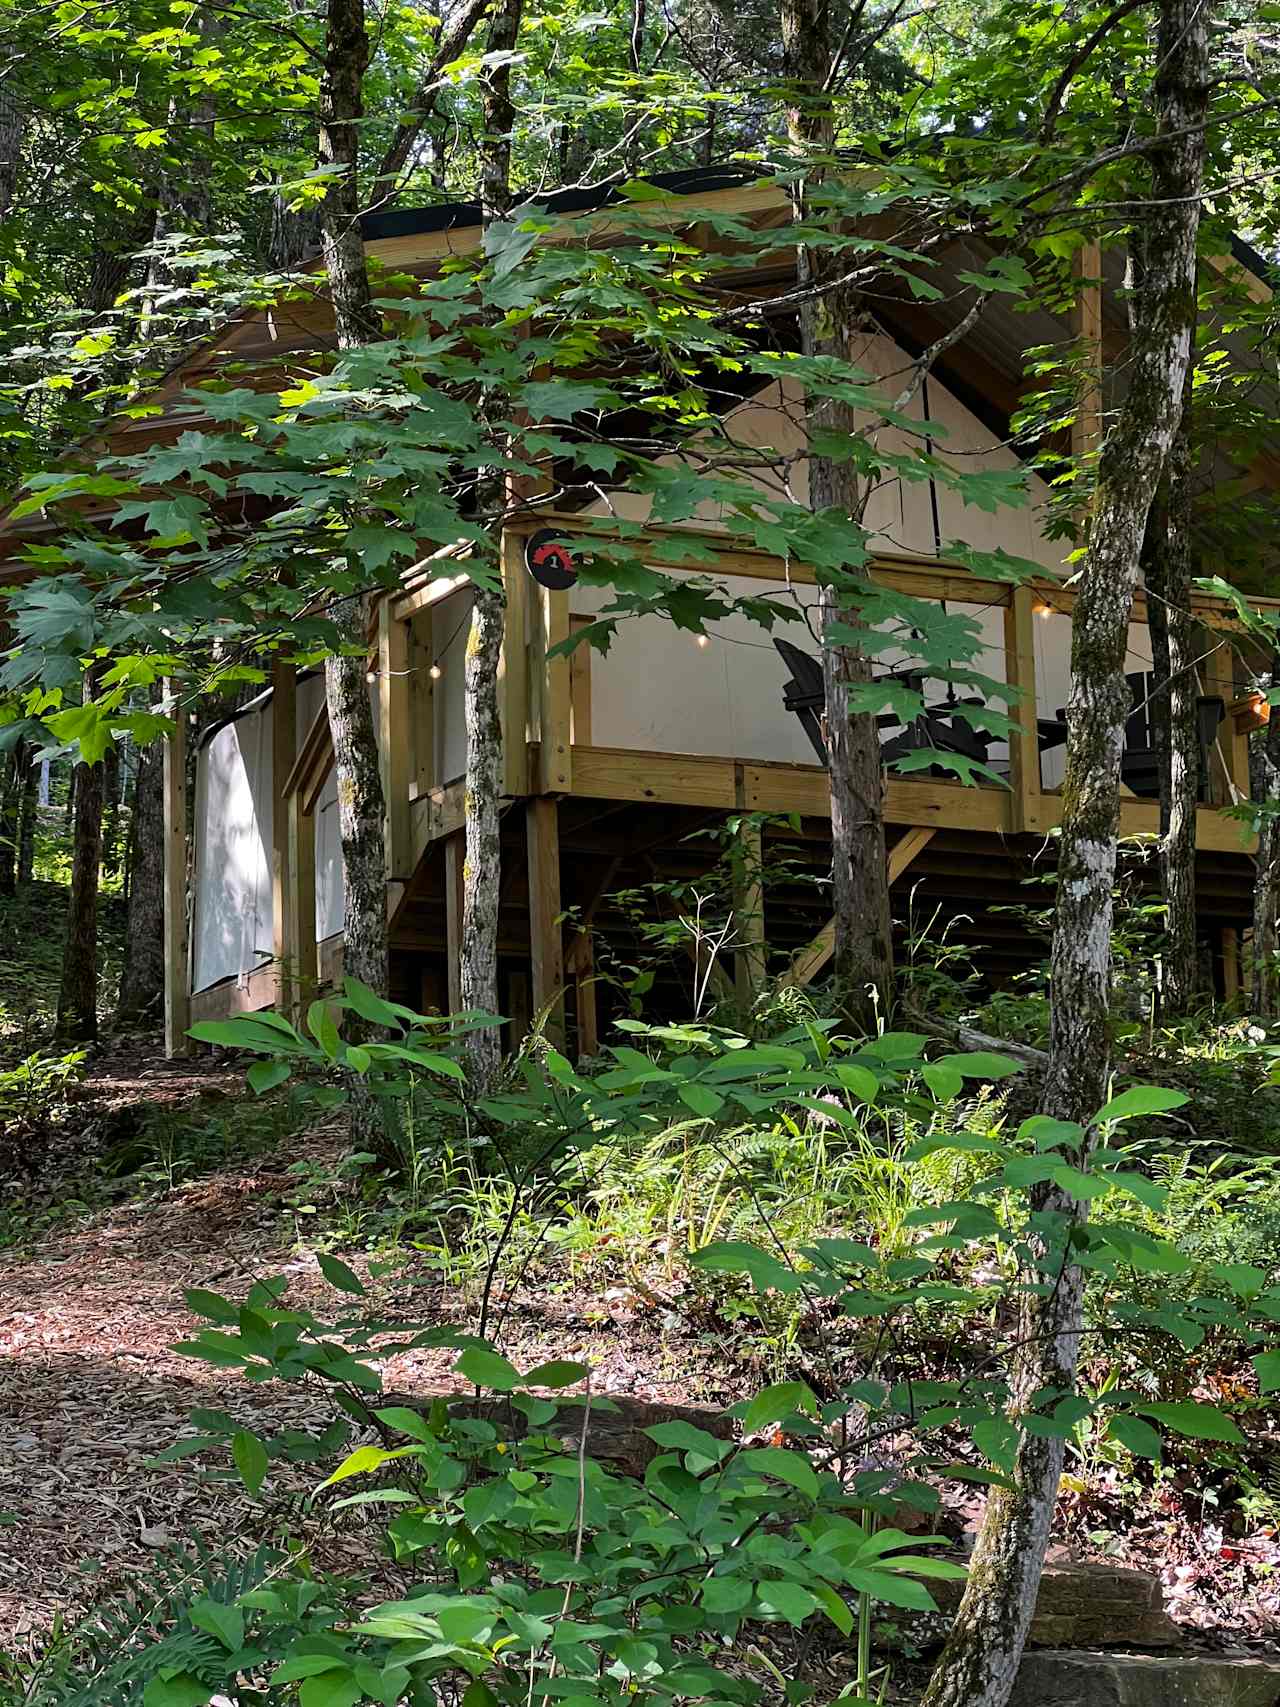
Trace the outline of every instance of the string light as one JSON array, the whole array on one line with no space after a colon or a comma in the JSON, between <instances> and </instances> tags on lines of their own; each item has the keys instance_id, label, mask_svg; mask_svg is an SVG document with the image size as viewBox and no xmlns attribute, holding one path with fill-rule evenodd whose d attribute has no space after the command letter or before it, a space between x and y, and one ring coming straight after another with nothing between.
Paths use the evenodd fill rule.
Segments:
<instances>
[{"instance_id":1,"label":"string light","mask_svg":"<svg viewBox=\"0 0 1280 1707\"><path fill-rule=\"evenodd\" d=\"M373 670L368 670L366 673L366 679L367 683L372 684L377 681L377 672Z\"/></svg>"},{"instance_id":2,"label":"string light","mask_svg":"<svg viewBox=\"0 0 1280 1707\"><path fill-rule=\"evenodd\" d=\"M696 638L696 643L699 649L705 650L709 644L709 637L705 634L699 634Z\"/></svg>"},{"instance_id":3,"label":"string light","mask_svg":"<svg viewBox=\"0 0 1280 1707\"><path fill-rule=\"evenodd\" d=\"M1053 614L1053 607L1043 600L1038 600L1034 602L1032 607L1034 615L1042 620L1047 618Z\"/></svg>"},{"instance_id":4,"label":"string light","mask_svg":"<svg viewBox=\"0 0 1280 1707\"><path fill-rule=\"evenodd\" d=\"M430 667L428 673L431 680L436 681L440 680L443 674L443 670L438 662L433 662Z\"/></svg>"}]
</instances>

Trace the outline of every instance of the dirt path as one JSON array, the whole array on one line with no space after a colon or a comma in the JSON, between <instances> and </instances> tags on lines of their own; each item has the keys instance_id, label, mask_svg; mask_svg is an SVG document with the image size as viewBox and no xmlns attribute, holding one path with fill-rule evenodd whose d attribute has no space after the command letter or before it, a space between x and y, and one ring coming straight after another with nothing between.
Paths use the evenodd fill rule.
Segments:
<instances>
[{"instance_id":1,"label":"dirt path","mask_svg":"<svg viewBox=\"0 0 1280 1707\"><path fill-rule=\"evenodd\" d=\"M334 1302L311 1253L297 1248L286 1204L297 1183L286 1167L301 1159L329 1165L342 1151L341 1133L333 1130L288 1143L288 1153L217 1172L157 1196L116 1206L43 1240L37 1254L18 1259L0 1251L0 1646L48 1628L56 1611L73 1612L133 1581L155 1549L197 1533L214 1545L227 1536L262 1538L284 1496L309 1486L302 1470L268 1478L263 1505L201 1459L154 1467L148 1461L188 1430L193 1405L225 1410L248 1426L317 1428L333 1419L322 1399L300 1390L258 1386L180 1355L171 1348L198 1325L183 1302L186 1289L203 1286L239 1299L264 1274L288 1274L291 1298L323 1312ZM667 1400L733 1398L716 1352L624 1286L595 1299L540 1288L516 1300L503 1332L504 1350L526 1366L551 1356L586 1357L598 1371L599 1390ZM238 1071L116 1061L92 1081L100 1107L161 1099L179 1104L241 1087ZM410 1264L379 1286L378 1308L399 1320L474 1327L474 1299ZM396 1358L383 1369L388 1388L422 1394L451 1390L453 1353L441 1351ZM353 1566L360 1554L359 1537L337 1538L338 1558L326 1543L327 1563ZM364 1271L368 1256L346 1251L345 1259Z\"/></svg>"}]
</instances>

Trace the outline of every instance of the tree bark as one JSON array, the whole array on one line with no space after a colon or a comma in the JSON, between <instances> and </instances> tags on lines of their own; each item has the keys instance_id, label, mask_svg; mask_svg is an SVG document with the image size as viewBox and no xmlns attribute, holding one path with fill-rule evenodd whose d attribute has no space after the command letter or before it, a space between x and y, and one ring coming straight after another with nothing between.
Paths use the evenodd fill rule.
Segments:
<instances>
[{"instance_id":1,"label":"tree bark","mask_svg":"<svg viewBox=\"0 0 1280 1707\"><path fill-rule=\"evenodd\" d=\"M12 749L0 756L0 896L11 897L16 893L19 836L20 832L22 756L24 744L20 739Z\"/></svg>"},{"instance_id":2,"label":"tree bark","mask_svg":"<svg viewBox=\"0 0 1280 1707\"><path fill-rule=\"evenodd\" d=\"M848 1021L858 1029L873 1032L892 995L892 940L884 822L884 782L877 725L871 713L849 711L850 690L871 680L871 660L861 648L837 637L837 630L859 627L858 607L847 589L824 584L819 599L827 730L827 759L831 804L833 911L835 920L834 969ZM809 196L825 175L835 147L835 114L827 83L832 61L829 9L824 0L781 0L781 25L786 77L790 90L787 118L790 143L806 169L792 196L795 219L805 220ZM857 298L847 289L834 287L799 308L801 347L805 357L828 356L847 362L858 321ZM810 454L808 464L810 506L816 512L833 508L860 524L865 500L853 463ZM811 438L820 432L855 433L856 424L849 406L825 398L806 402L806 424ZM819 285L828 265L802 244L797 247L797 284L802 288Z\"/></svg>"},{"instance_id":3,"label":"tree bark","mask_svg":"<svg viewBox=\"0 0 1280 1707\"><path fill-rule=\"evenodd\" d=\"M40 782L40 772L36 765L28 763L23 774L18 824L17 883L22 886L31 882L34 868L35 834Z\"/></svg>"},{"instance_id":4,"label":"tree bark","mask_svg":"<svg viewBox=\"0 0 1280 1707\"><path fill-rule=\"evenodd\" d=\"M26 127L25 113L21 105L9 91L0 85L0 219L7 218L16 195Z\"/></svg>"},{"instance_id":5,"label":"tree bark","mask_svg":"<svg viewBox=\"0 0 1280 1707\"><path fill-rule=\"evenodd\" d=\"M1255 867L1251 1005L1253 1014L1268 1021L1280 1015L1280 819L1266 817L1260 822ZM1266 731L1255 740L1252 795L1255 800L1280 811L1280 706L1272 706ZM1280 689L1280 648L1272 659L1271 687Z\"/></svg>"},{"instance_id":6,"label":"tree bark","mask_svg":"<svg viewBox=\"0 0 1280 1707\"><path fill-rule=\"evenodd\" d=\"M1127 631L1150 504L1178 428L1195 315L1195 265L1209 76L1208 43L1209 5L1203 0L1161 0L1153 95L1159 132L1169 139L1152 157L1150 202L1140 234L1144 244L1141 309L1131 352L1129 389L1099 456L1093 514L1074 612L1069 730L1051 974L1052 1013L1043 1106L1048 1115L1084 1126L1087 1137L1069 1161L1088 1161L1090 1121L1105 1100L1109 1066L1110 947L1124 729L1131 705L1124 673ZM921 1707L1005 1707L1017 1673L1043 1567L1064 1459L1065 1442L1021 1431L1010 1487L993 1489L974 1553L964 1598ZM1044 1411L1074 1389L1083 1321L1083 1271L1070 1260L1069 1231L1085 1215L1082 1202L1056 1186L1040 1186L1031 1194L1036 1248L1010 1380L1012 1415Z\"/></svg>"},{"instance_id":7,"label":"tree bark","mask_svg":"<svg viewBox=\"0 0 1280 1707\"><path fill-rule=\"evenodd\" d=\"M1160 866L1165 929L1160 1008L1167 1018L1187 1014L1197 997L1199 980L1196 915L1196 814L1200 781L1200 761L1195 654L1195 629L1190 608L1194 563L1190 410L1192 366L1189 362L1183 397L1182 418L1169 454L1165 479L1148 521L1143 566L1153 658L1154 695L1151 711L1159 761L1160 797Z\"/></svg>"},{"instance_id":8,"label":"tree bark","mask_svg":"<svg viewBox=\"0 0 1280 1707\"><path fill-rule=\"evenodd\" d=\"M413 96L410 112L401 120L382 158L374 184L375 202L379 209L391 206L399 199L408 181L404 174L420 138L435 111L441 89L441 75L445 67L461 56L476 28L491 4L491 0L466 0L452 20L444 26L436 51Z\"/></svg>"},{"instance_id":9,"label":"tree bark","mask_svg":"<svg viewBox=\"0 0 1280 1707\"><path fill-rule=\"evenodd\" d=\"M163 994L164 966L163 904L164 878L163 745L157 740L139 752L129 844L128 899L124 951L116 1015L117 1025L130 1025L158 1017Z\"/></svg>"},{"instance_id":10,"label":"tree bark","mask_svg":"<svg viewBox=\"0 0 1280 1707\"><path fill-rule=\"evenodd\" d=\"M500 809L502 754L498 693L498 673L504 627L505 599L502 592L476 585L465 660L464 709L466 740L465 842L460 988L463 1009L498 1014L497 954L500 871ZM480 176L483 221L486 227L510 209L511 134L515 121L508 62L500 58L485 76ZM472 1087L483 1092L492 1083L501 1062L501 1032L493 1026L467 1034ZM500 0L488 33L487 54L508 55L516 47L522 18L522 0ZM494 516L495 558L499 561L506 491L501 475L482 482L479 501L482 512Z\"/></svg>"},{"instance_id":11,"label":"tree bark","mask_svg":"<svg viewBox=\"0 0 1280 1707\"><path fill-rule=\"evenodd\" d=\"M75 818L71 884L68 901L64 951L55 1032L59 1039L86 1043L97 1039L98 902L103 810L103 765L76 765Z\"/></svg>"}]
</instances>

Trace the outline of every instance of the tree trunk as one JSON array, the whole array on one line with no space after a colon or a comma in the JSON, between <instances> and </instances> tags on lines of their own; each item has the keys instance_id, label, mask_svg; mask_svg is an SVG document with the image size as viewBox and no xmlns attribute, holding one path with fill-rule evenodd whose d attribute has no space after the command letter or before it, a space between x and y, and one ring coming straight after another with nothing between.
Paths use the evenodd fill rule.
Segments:
<instances>
[{"instance_id":1,"label":"tree trunk","mask_svg":"<svg viewBox=\"0 0 1280 1707\"><path fill-rule=\"evenodd\" d=\"M17 882L20 886L32 882L34 866L35 835L41 776L41 770L29 762L23 773L18 826Z\"/></svg>"},{"instance_id":2,"label":"tree trunk","mask_svg":"<svg viewBox=\"0 0 1280 1707\"><path fill-rule=\"evenodd\" d=\"M884 822L884 786L878 729L873 714L848 710L851 688L871 681L871 661L862 649L837 635L860 625L854 589L823 585L819 604L823 657L831 815L835 974L848 1021L859 1030L873 1031L892 994L892 940ZM804 220L809 196L826 173L835 145L835 112L826 88L832 60L828 6L821 0L782 0L781 21L786 76L791 90L787 119L791 147L808 169L792 194L795 219ZM833 288L799 308L801 347L805 357L826 356L847 362L859 319L856 298L847 288ZM835 508L859 525L865 500L853 463L811 454L808 459L810 505L815 512ZM827 399L810 399L805 406L808 433L855 433L856 425L850 406ZM828 263L801 244L797 249L797 284L802 288L819 285Z\"/></svg>"},{"instance_id":3,"label":"tree trunk","mask_svg":"<svg viewBox=\"0 0 1280 1707\"><path fill-rule=\"evenodd\" d=\"M1130 389L1099 455L1094 508L1073 618L1069 731L1051 974L1052 1014L1043 1106L1048 1115L1088 1127L1105 1098L1109 1067L1110 950L1124 727L1131 706L1124 671L1128 627L1149 508L1178 428L1195 313L1195 261L1208 94L1208 11L1202 0L1163 0L1157 34L1154 97L1159 132L1169 139L1152 157L1151 202L1145 218L1141 310L1130 355ZM921 1707L1004 1707L1013 1686L1043 1569L1066 1443L1021 1431L1010 1488L992 1490L962 1604ZM1040 1186L1032 1194L1035 1253L1010 1380L1012 1414L1052 1411L1055 1399L1074 1390L1083 1320L1083 1273L1070 1259L1069 1233L1085 1205L1056 1186ZM1088 1161L1089 1137L1069 1160Z\"/></svg>"},{"instance_id":4,"label":"tree trunk","mask_svg":"<svg viewBox=\"0 0 1280 1707\"><path fill-rule=\"evenodd\" d=\"M506 605L503 593L476 586L465 660L464 715L466 738L465 841L460 987L463 1010L499 1011L497 970L500 858L501 732L498 701L498 675ZM484 127L480 164L482 215L486 227L510 209L511 134L515 120L508 58L499 57L486 76L483 100ZM482 1092L492 1083L501 1061L501 1034L497 1026L473 1031L467 1038L473 1088ZM500 0L486 40L488 55L507 56L515 49L522 17L522 0ZM495 557L499 562L506 489L500 475L481 483L480 510L494 517Z\"/></svg>"},{"instance_id":5,"label":"tree trunk","mask_svg":"<svg viewBox=\"0 0 1280 1707\"><path fill-rule=\"evenodd\" d=\"M13 748L0 755L0 896L11 897L15 894L20 829L22 757L24 744L20 739Z\"/></svg>"},{"instance_id":6,"label":"tree trunk","mask_svg":"<svg viewBox=\"0 0 1280 1707\"><path fill-rule=\"evenodd\" d=\"M1192 365L1188 364L1182 419L1169 454L1165 480L1149 517L1143 560L1153 658L1154 696L1151 710L1159 760L1161 885L1166 917L1161 998L1162 1011L1169 1019L1186 1014L1194 1003L1199 985L1199 957L1197 951L1195 834L1200 775L1195 629L1190 608L1194 563L1190 410Z\"/></svg>"},{"instance_id":7,"label":"tree trunk","mask_svg":"<svg viewBox=\"0 0 1280 1707\"><path fill-rule=\"evenodd\" d=\"M102 867L104 874L112 877L119 868L118 847L123 775L121 755L118 747L113 746L103 758L104 774L103 782L104 804Z\"/></svg>"},{"instance_id":8,"label":"tree trunk","mask_svg":"<svg viewBox=\"0 0 1280 1707\"><path fill-rule=\"evenodd\" d=\"M156 740L139 752L129 844L128 897L124 951L116 1016L117 1025L132 1025L158 1017L163 993L164 969L163 902L164 892L163 744Z\"/></svg>"},{"instance_id":9,"label":"tree trunk","mask_svg":"<svg viewBox=\"0 0 1280 1707\"><path fill-rule=\"evenodd\" d=\"M24 109L9 91L0 85L0 220L8 216L17 190L26 125Z\"/></svg>"},{"instance_id":10,"label":"tree trunk","mask_svg":"<svg viewBox=\"0 0 1280 1707\"><path fill-rule=\"evenodd\" d=\"M1255 868L1251 1006L1254 1016L1268 1021L1280 1016L1280 819L1265 816L1260 823ZM1280 706L1272 706L1266 731L1255 739L1252 793L1254 799L1280 812ZM1280 688L1280 648L1272 659L1271 689Z\"/></svg>"},{"instance_id":11,"label":"tree trunk","mask_svg":"<svg viewBox=\"0 0 1280 1707\"><path fill-rule=\"evenodd\" d=\"M342 601L337 621L344 648L326 660L326 700L334 751L344 875L344 972L385 997L389 988L384 825L385 808L375 727L367 686L370 597L361 592ZM364 76L371 53L362 0L328 0L318 148L320 165L336 169L321 211L322 248L339 347L346 350L379 341L383 331L373 302L359 219L358 152ZM385 1153L388 1139L383 1113L368 1094L363 1077L352 1074L348 1086L353 1144ZM358 587L362 579L362 565L354 555L347 564ZM350 1014L345 1031L352 1041L364 1034Z\"/></svg>"},{"instance_id":12,"label":"tree trunk","mask_svg":"<svg viewBox=\"0 0 1280 1707\"><path fill-rule=\"evenodd\" d=\"M58 1039L85 1043L97 1039L98 899L103 813L103 766L80 764L76 768L76 803L71 883L68 901L63 961L55 1031Z\"/></svg>"}]
</instances>

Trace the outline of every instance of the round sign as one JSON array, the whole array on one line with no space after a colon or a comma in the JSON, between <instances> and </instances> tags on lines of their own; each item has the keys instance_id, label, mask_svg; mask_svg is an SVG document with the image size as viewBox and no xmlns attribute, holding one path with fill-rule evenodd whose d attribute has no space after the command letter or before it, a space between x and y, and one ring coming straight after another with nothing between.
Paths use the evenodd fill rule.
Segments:
<instances>
[{"instance_id":1,"label":"round sign","mask_svg":"<svg viewBox=\"0 0 1280 1707\"><path fill-rule=\"evenodd\" d=\"M564 590L573 586L578 578L570 544L553 530L544 529L530 535L526 545L526 564L537 583L552 590Z\"/></svg>"}]
</instances>

